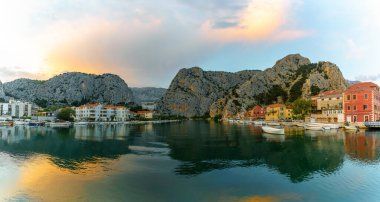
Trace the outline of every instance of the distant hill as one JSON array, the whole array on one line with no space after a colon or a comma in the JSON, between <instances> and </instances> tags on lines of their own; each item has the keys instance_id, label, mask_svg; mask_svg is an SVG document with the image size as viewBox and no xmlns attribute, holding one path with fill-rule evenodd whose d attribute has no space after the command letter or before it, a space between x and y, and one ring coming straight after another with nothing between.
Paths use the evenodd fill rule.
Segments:
<instances>
[{"instance_id":1,"label":"distant hill","mask_svg":"<svg viewBox=\"0 0 380 202\"><path fill-rule=\"evenodd\" d=\"M283 102L290 102L302 97L307 98L322 91L331 90L343 90L347 88L347 83L338 67L334 64L330 62L325 62L311 63L309 59L297 54L287 56L280 60L271 68L261 71L248 70L235 73L224 72L204 71L198 67L187 69L181 69L172 81L170 86L159 105L159 109L162 114L173 115L177 115L189 117L198 116L216 116L231 117L240 112L244 112L252 106L257 104L261 105L265 105L277 102L280 97Z\"/></svg>"},{"instance_id":2,"label":"distant hill","mask_svg":"<svg viewBox=\"0 0 380 202\"><path fill-rule=\"evenodd\" d=\"M116 75L110 74L97 75L74 72L61 74L45 81L25 79L18 79L14 81L5 83L3 85L5 95L11 97L22 100L33 102L43 107L52 105L59 106L78 105L88 103L106 103L113 104L126 103L134 100L133 93L123 79Z\"/></svg>"},{"instance_id":3,"label":"distant hill","mask_svg":"<svg viewBox=\"0 0 380 202\"><path fill-rule=\"evenodd\" d=\"M141 103L139 102L157 101L161 99L164 95L167 89L163 88L148 87L144 87L140 88L132 87L131 89L132 91L136 102Z\"/></svg>"}]
</instances>

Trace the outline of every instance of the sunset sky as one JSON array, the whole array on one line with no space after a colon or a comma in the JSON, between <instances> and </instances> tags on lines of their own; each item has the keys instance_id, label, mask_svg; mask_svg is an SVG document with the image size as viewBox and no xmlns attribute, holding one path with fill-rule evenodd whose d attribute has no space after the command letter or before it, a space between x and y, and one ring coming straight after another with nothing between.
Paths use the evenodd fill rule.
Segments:
<instances>
[{"instance_id":1,"label":"sunset sky","mask_svg":"<svg viewBox=\"0 0 380 202\"><path fill-rule=\"evenodd\" d=\"M112 73L120 75L130 86L146 86L167 87L179 69L187 67L199 66L207 70L238 71L246 69L263 69L273 66L274 62L290 53L299 53L314 61L330 61L338 65L347 79L353 80L374 81L380 84L380 62L379 57L380 37L380 1L372 0L338 0L334 1L322 0L317 1L307 0L201 0L164 0L158 1L136 0L94 0L90 1L68 0L0 0L0 81L5 82L22 77L37 79L46 79L63 72L76 71L91 73Z\"/></svg>"}]
</instances>

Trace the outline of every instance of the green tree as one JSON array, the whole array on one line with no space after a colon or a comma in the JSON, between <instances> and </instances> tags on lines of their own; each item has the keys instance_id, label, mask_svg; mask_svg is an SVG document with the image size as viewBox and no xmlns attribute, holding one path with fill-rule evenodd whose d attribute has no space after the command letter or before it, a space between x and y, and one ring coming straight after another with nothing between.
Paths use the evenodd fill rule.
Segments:
<instances>
[{"instance_id":1,"label":"green tree","mask_svg":"<svg viewBox=\"0 0 380 202\"><path fill-rule=\"evenodd\" d=\"M309 101L301 98L296 100L293 103L293 113L296 119L298 119L303 120L307 114L308 115L309 115L312 109L312 105L311 101Z\"/></svg>"},{"instance_id":2,"label":"green tree","mask_svg":"<svg viewBox=\"0 0 380 202\"><path fill-rule=\"evenodd\" d=\"M57 115L57 118L61 120L68 121L72 121L74 120L75 112L73 109L68 107L69 108L65 108L61 109Z\"/></svg>"}]
</instances>

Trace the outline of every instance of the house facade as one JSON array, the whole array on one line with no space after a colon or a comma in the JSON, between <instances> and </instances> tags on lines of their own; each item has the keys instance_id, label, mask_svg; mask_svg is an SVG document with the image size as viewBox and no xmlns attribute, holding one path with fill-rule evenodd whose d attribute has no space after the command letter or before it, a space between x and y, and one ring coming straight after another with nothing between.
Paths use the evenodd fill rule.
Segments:
<instances>
[{"instance_id":1,"label":"house facade","mask_svg":"<svg viewBox=\"0 0 380 202\"><path fill-rule=\"evenodd\" d=\"M327 123L343 123L344 121L343 99L343 91L327 91L321 93L316 96L312 97L315 101L315 107L316 111L313 113L311 117L315 119L316 122Z\"/></svg>"},{"instance_id":2,"label":"house facade","mask_svg":"<svg viewBox=\"0 0 380 202\"><path fill-rule=\"evenodd\" d=\"M32 103L24 102L11 99L8 103L0 103L0 115L3 116L16 117L14 118L28 117L32 116Z\"/></svg>"},{"instance_id":3,"label":"house facade","mask_svg":"<svg viewBox=\"0 0 380 202\"><path fill-rule=\"evenodd\" d=\"M268 121L288 120L292 119L293 115L293 109L289 107L285 107L287 106L283 104L271 104L273 105L268 105L266 108L265 120Z\"/></svg>"},{"instance_id":4,"label":"house facade","mask_svg":"<svg viewBox=\"0 0 380 202\"><path fill-rule=\"evenodd\" d=\"M75 118L76 121L116 121L121 122L129 120L132 116L132 114L127 107L119 106L108 105L96 104L86 104L88 105L84 105L75 108L76 117Z\"/></svg>"},{"instance_id":5,"label":"house facade","mask_svg":"<svg viewBox=\"0 0 380 202\"><path fill-rule=\"evenodd\" d=\"M265 118L266 111L265 108L264 108L260 106L254 106L253 108L249 110L245 113L245 117L250 119L253 120L264 120Z\"/></svg>"},{"instance_id":6,"label":"house facade","mask_svg":"<svg viewBox=\"0 0 380 202\"><path fill-rule=\"evenodd\" d=\"M379 87L377 84L370 82L361 82L351 86L345 91L343 95L344 101L343 100L344 114L344 118L346 122L355 122L362 123L368 121L376 121L380 119L380 96Z\"/></svg>"}]
</instances>

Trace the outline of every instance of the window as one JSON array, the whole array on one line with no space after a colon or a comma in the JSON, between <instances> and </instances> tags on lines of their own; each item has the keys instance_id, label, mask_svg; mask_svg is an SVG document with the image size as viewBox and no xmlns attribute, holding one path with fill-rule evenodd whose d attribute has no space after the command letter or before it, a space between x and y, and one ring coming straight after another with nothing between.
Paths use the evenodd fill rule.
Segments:
<instances>
[{"instance_id":1,"label":"window","mask_svg":"<svg viewBox=\"0 0 380 202\"><path fill-rule=\"evenodd\" d=\"M363 105L363 109L366 110L368 110L368 105Z\"/></svg>"},{"instance_id":2,"label":"window","mask_svg":"<svg viewBox=\"0 0 380 202\"><path fill-rule=\"evenodd\" d=\"M330 101L332 98L329 98Z\"/></svg>"},{"instance_id":3,"label":"window","mask_svg":"<svg viewBox=\"0 0 380 202\"><path fill-rule=\"evenodd\" d=\"M353 100L356 100L356 95L353 95Z\"/></svg>"},{"instance_id":4,"label":"window","mask_svg":"<svg viewBox=\"0 0 380 202\"><path fill-rule=\"evenodd\" d=\"M353 110L357 110L356 106L357 105L353 106Z\"/></svg>"},{"instance_id":5,"label":"window","mask_svg":"<svg viewBox=\"0 0 380 202\"><path fill-rule=\"evenodd\" d=\"M353 116L353 122L357 122L357 116Z\"/></svg>"},{"instance_id":6,"label":"window","mask_svg":"<svg viewBox=\"0 0 380 202\"><path fill-rule=\"evenodd\" d=\"M369 116L364 116L365 122L368 122L369 120Z\"/></svg>"},{"instance_id":7,"label":"window","mask_svg":"<svg viewBox=\"0 0 380 202\"><path fill-rule=\"evenodd\" d=\"M365 94L364 97L366 99L368 99L368 94Z\"/></svg>"},{"instance_id":8,"label":"window","mask_svg":"<svg viewBox=\"0 0 380 202\"><path fill-rule=\"evenodd\" d=\"M347 106L347 110L351 110L351 107L349 106Z\"/></svg>"},{"instance_id":9,"label":"window","mask_svg":"<svg viewBox=\"0 0 380 202\"><path fill-rule=\"evenodd\" d=\"M350 100L350 95L347 95L347 100Z\"/></svg>"}]
</instances>

